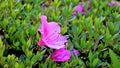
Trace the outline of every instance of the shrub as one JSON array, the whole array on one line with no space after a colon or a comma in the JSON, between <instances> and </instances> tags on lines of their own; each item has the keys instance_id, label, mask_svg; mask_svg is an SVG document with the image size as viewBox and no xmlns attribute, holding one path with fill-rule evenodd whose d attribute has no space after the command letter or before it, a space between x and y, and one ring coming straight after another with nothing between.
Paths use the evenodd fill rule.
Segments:
<instances>
[{"instance_id":1,"label":"shrub","mask_svg":"<svg viewBox=\"0 0 120 68\"><path fill-rule=\"evenodd\" d=\"M0 67L3 68L26 68L26 67L30 68L34 67L45 68L49 67L50 68L54 68L58 67L65 68L104 68L102 67L109 68L119 68L120 64L120 15L119 6L116 5L110 6L107 4L112 0L90 0L90 8L88 11L88 5L86 4L84 6L84 10L86 11L84 14L79 12L75 15L72 14L74 10L74 7L78 5L79 1L80 0L27 0L0 0ZM38 46L38 42L41 37L41 35L38 31L38 29L41 24L40 18L38 17L42 15L46 15L48 17L48 21L54 21L59 23L57 24L60 24L62 31L61 29L61 34L68 36L68 44L67 49L73 52L74 49L77 49L79 52L79 54L75 56L72 53L71 59L65 62L54 62L51 58L51 56L54 50L47 47L42 47ZM83 2L86 3L85 1Z\"/></svg>"}]
</instances>

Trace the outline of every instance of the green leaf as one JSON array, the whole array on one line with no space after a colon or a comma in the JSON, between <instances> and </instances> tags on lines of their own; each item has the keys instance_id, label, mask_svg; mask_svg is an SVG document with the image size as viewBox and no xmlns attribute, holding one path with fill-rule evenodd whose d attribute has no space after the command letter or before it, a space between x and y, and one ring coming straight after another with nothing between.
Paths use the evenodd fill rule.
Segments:
<instances>
[{"instance_id":1,"label":"green leaf","mask_svg":"<svg viewBox=\"0 0 120 68\"><path fill-rule=\"evenodd\" d=\"M7 60L9 62L13 61L11 62L13 62L15 58L15 55L13 53L12 55L8 55Z\"/></svg>"},{"instance_id":2,"label":"green leaf","mask_svg":"<svg viewBox=\"0 0 120 68\"><path fill-rule=\"evenodd\" d=\"M5 51L5 46L4 46L2 41L0 37L0 57L4 56L3 55L4 49Z\"/></svg>"},{"instance_id":3,"label":"green leaf","mask_svg":"<svg viewBox=\"0 0 120 68\"><path fill-rule=\"evenodd\" d=\"M81 47L85 47L86 45L86 35L84 35L81 39L80 41L81 45Z\"/></svg>"},{"instance_id":4,"label":"green leaf","mask_svg":"<svg viewBox=\"0 0 120 68\"><path fill-rule=\"evenodd\" d=\"M109 50L110 57L112 61L112 65L111 63L112 67L113 68L119 68L120 66L120 61L115 53L110 49Z\"/></svg>"},{"instance_id":5,"label":"green leaf","mask_svg":"<svg viewBox=\"0 0 120 68\"><path fill-rule=\"evenodd\" d=\"M34 62L37 62L42 55L47 51L45 50L41 51L43 52L37 52L37 54L32 57L31 62L32 65L36 63Z\"/></svg>"},{"instance_id":6,"label":"green leaf","mask_svg":"<svg viewBox=\"0 0 120 68\"><path fill-rule=\"evenodd\" d=\"M26 48L29 48L31 44L31 39L29 39L26 44Z\"/></svg>"},{"instance_id":7,"label":"green leaf","mask_svg":"<svg viewBox=\"0 0 120 68\"><path fill-rule=\"evenodd\" d=\"M108 26L112 35L113 33L114 35L115 29L113 22L108 22Z\"/></svg>"},{"instance_id":8,"label":"green leaf","mask_svg":"<svg viewBox=\"0 0 120 68\"><path fill-rule=\"evenodd\" d=\"M19 68L19 65L16 61L15 66L15 68Z\"/></svg>"},{"instance_id":9,"label":"green leaf","mask_svg":"<svg viewBox=\"0 0 120 68\"><path fill-rule=\"evenodd\" d=\"M93 57L93 53L90 51L88 55L89 61L92 62Z\"/></svg>"},{"instance_id":10,"label":"green leaf","mask_svg":"<svg viewBox=\"0 0 120 68\"><path fill-rule=\"evenodd\" d=\"M67 28L69 28L65 25L63 25L61 29L63 30L61 30L62 32L60 33L65 34L67 32Z\"/></svg>"},{"instance_id":11,"label":"green leaf","mask_svg":"<svg viewBox=\"0 0 120 68\"><path fill-rule=\"evenodd\" d=\"M108 28L107 27L106 32L105 43L109 43L112 39L111 35Z\"/></svg>"},{"instance_id":12,"label":"green leaf","mask_svg":"<svg viewBox=\"0 0 120 68\"><path fill-rule=\"evenodd\" d=\"M32 50L29 50L27 48L25 53L28 59L29 58L30 59L33 55L33 54Z\"/></svg>"},{"instance_id":13,"label":"green leaf","mask_svg":"<svg viewBox=\"0 0 120 68\"><path fill-rule=\"evenodd\" d=\"M93 68L97 68L96 67L99 62L99 59L97 58L95 58L93 62Z\"/></svg>"}]
</instances>

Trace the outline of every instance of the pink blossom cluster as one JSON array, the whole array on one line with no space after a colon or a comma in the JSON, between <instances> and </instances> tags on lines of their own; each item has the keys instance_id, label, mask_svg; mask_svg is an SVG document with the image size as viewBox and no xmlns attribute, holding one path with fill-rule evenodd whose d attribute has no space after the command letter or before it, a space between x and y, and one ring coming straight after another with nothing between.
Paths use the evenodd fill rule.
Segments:
<instances>
[{"instance_id":1,"label":"pink blossom cluster","mask_svg":"<svg viewBox=\"0 0 120 68\"><path fill-rule=\"evenodd\" d=\"M39 40L38 45L41 46L45 46L51 48L56 49L52 54L52 60L58 62L63 62L69 60L71 55L70 51L65 48L65 43L67 43L67 37L60 34L61 30L59 24L56 22L49 22L47 21L47 17L45 16L40 16L41 22L42 23L38 30L41 34L42 36L43 37ZM75 52L75 56L77 53L79 52Z\"/></svg>"}]
</instances>

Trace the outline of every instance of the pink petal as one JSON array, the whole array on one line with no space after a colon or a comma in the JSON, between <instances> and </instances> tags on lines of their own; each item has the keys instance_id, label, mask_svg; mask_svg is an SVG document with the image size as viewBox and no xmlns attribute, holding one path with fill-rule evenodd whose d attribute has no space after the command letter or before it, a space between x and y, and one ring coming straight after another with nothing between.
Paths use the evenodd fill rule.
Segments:
<instances>
[{"instance_id":1,"label":"pink petal","mask_svg":"<svg viewBox=\"0 0 120 68\"><path fill-rule=\"evenodd\" d=\"M39 30L43 37L44 37L49 34L60 33L60 26L57 24L59 23L53 22L48 23L47 21L47 17L45 16L40 16L40 17L42 24L40 28L39 27L38 32Z\"/></svg>"},{"instance_id":2,"label":"pink petal","mask_svg":"<svg viewBox=\"0 0 120 68\"><path fill-rule=\"evenodd\" d=\"M66 36L61 36L61 35L56 33L56 34L51 35L44 39L46 44L46 46L47 46L54 49L59 49L65 47L65 45L64 45L67 41L67 40Z\"/></svg>"},{"instance_id":3,"label":"pink petal","mask_svg":"<svg viewBox=\"0 0 120 68\"><path fill-rule=\"evenodd\" d=\"M67 50L63 48L59 49L53 52L52 55L52 60L58 62L64 62L69 60L71 55L69 50Z\"/></svg>"},{"instance_id":4,"label":"pink petal","mask_svg":"<svg viewBox=\"0 0 120 68\"><path fill-rule=\"evenodd\" d=\"M81 4L77 6L76 5L75 10L80 12L84 12L84 4Z\"/></svg>"},{"instance_id":5,"label":"pink petal","mask_svg":"<svg viewBox=\"0 0 120 68\"><path fill-rule=\"evenodd\" d=\"M39 26L38 32L39 30L40 32L42 35L42 36L46 36L48 33L48 28L47 30L48 25L47 18L46 16L40 16L41 22L42 23L40 28Z\"/></svg>"},{"instance_id":6,"label":"pink petal","mask_svg":"<svg viewBox=\"0 0 120 68\"><path fill-rule=\"evenodd\" d=\"M47 26L49 34L60 33L61 29L60 31L60 27L57 22L49 22L48 24L48 28Z\"/></svg>"},{"instance_id":7,"label":"pink petal","mask_svg":"<svg viewBox=\"0 0 120 68\"><path fill-rule=\"evenodd\" d=\"M41 39L40 39L38 43L39 46L45 46L46 45L44 41Z\"/></svg>"}]
</instances>

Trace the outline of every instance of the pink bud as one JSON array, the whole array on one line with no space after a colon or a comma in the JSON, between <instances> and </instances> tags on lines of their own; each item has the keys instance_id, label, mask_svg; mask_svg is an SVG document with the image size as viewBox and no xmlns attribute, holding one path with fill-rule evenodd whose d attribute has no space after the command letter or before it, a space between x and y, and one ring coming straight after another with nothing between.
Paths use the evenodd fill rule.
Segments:
<instances>
[{"instance_id":1,"label":"pink bud","mask_svg":"<svg viewBox=\"0 0 120 68\"><path fill-rule=\"evenodd\" d=\"M58 62L65 62L65 61L69 60L71 55L69 50L67 50L64 48L59 48L61 49L55 50L52 54L52 60Z\"/></svg>"}]
</instances>

